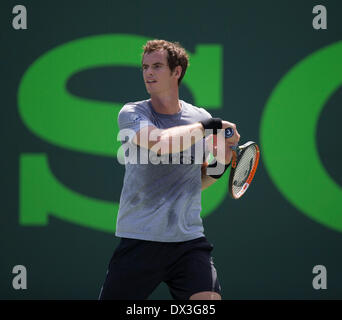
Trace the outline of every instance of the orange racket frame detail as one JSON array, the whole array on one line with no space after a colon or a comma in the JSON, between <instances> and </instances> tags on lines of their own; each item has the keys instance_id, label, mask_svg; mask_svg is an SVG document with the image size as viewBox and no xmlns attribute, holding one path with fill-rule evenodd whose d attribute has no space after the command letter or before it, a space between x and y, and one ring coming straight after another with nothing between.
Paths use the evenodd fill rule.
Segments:
<instances>
[{"instance_id":1,"label":"orange racket frame detail","mask_svg":"<svg viewBox=\"0 0 342 320\"><path fill-rule=\"evenodd\" d=\"M234 199L238 199L241 198L244 193L245 193L252 181L256 172L259 162L260 154L260 150L257 144L253 144L256 149L256 157L255 162L251 171L246 181L240 191L239 191L236 196L231 190L229 190L231 195ZM232 164L232 169L235 169L237 165L237 154L234 150L233 152L233 156L231 166Z\"/></svg>"}]
</instances>

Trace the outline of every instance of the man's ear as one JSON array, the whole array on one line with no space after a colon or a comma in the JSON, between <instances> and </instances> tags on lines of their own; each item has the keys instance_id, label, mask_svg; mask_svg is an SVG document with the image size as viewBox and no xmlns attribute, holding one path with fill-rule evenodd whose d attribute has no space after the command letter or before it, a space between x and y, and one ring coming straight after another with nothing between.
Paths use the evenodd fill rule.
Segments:
<instances>
[{"instance_id":1,"label":"man's ear","mask_svg":"<svg viewBox=\"0 0 342 320\"><path fill-rule=\"evenodd\" d=\"M174 72L174 73L178 80L180 78L182 71L182 67L180 66L176 66Z\"/></svg>"}]
</instances>

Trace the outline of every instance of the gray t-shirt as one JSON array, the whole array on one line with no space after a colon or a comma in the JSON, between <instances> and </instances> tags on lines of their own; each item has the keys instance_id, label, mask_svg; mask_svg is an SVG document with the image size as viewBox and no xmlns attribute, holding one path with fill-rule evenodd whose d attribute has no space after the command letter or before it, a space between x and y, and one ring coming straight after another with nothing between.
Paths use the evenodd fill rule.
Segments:
<instances>
[{"instance_id":1,"label":"gray t-shirt","mask_svg":"<svg viewBox=\"0 0 342 320\"><path fill-rule=\"evenodd\" d=\"M182 163L182 158L178 157L178 164L169 163L153 164L149 157L148 164L141 164L141 161L136 164L126 161L124 181L121 196L116 228L116 236L154 241L169 242L177 242L190 240L204 236L202 220L200 216L201 208L201 165L197 160L193 162L196 145L194 145L186 151L189 151ZM199 108L180 100L182 108L178 113L170 115L157 113L153 108L150 100L128 103L122 108L118 116L120 131L129 131L122 140L123 145L127 143L136 148L138 154L144 149L145 153L151 151L135 146L132 142L133 136L144 126L151 125L161 129L194 123L212 117L204 108ZM204 139L196 143L202 145L202 161L206 155ZM192 158L192 164L183 164L191 162Z\"/></svg>"}]
</instances>

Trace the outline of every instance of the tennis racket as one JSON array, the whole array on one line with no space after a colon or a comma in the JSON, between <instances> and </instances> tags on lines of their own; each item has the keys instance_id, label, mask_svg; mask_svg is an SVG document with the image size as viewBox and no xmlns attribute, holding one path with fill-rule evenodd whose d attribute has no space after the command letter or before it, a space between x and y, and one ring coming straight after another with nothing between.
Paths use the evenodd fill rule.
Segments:
<instances>
[{"instance_id":1,"label":"tennis racket","mask_svg":"<svg viewBox=\"0 0 342 320\"><path fill-rule=\"evenodd\" d=\"M254 141L250 141L240 146L232 146L233 154L231 164L231 170L229 178L229 192L234 199L238 199L243 196L250 185L254 177L256 170L258 166L260 155L260 151L258 146ZM225 138L231 138L234 134L234 130L231 128L227 128L225 131Z\"/></svg>"}]
</instances>

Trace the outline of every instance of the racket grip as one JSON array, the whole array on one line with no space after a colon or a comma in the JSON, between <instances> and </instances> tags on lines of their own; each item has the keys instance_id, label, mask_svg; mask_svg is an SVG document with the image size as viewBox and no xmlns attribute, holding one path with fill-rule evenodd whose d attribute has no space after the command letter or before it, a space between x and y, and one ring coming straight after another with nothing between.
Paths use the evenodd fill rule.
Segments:
<instances>
[{"instance_id":1,"label":"racket grip","mask_svg":"<svg viewBox=\"0 0 342 320\"><path fill-rule=\"evenodd\" d=\"M226 128L225 131L225 138L229 138L233 136L234 134L234 129L229 127L230 128ZM238 144L234 146L229 147L234 151L237 151L238 145Z\"/></svg>"},{"instance_id":2,"label":"racket grip","mask_svg":"<svg viewBox=\"0 0 342 320\"><path fill-rule=\"evenodd\" d=\"M229 127L230 128L226 128L225 131L225 138L231 138L234 134L234 129Z\"/></svg>"}]
</instances>

